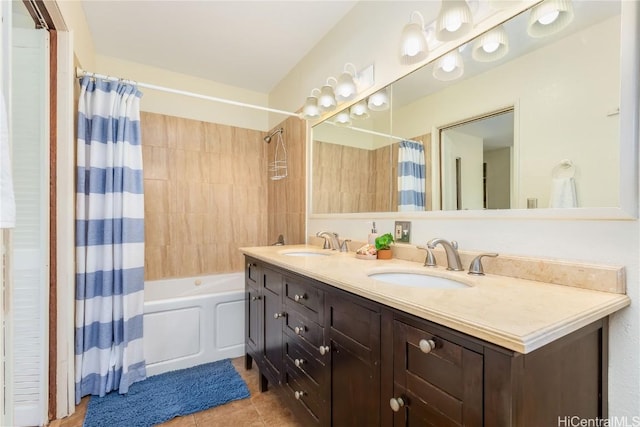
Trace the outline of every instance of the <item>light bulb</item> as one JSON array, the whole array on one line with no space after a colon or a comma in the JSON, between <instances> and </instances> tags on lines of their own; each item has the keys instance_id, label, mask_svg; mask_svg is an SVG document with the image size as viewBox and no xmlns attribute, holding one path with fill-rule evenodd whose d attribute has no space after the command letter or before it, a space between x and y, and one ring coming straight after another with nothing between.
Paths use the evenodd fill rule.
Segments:
<instances>
[{"instance_id":1,"label":"light bulb","mask_svg":"<svg viewBox=\"0 0 640 427\"><path fill-rule=\"evenodd\" d=\"M336 115L336 117L334 121L336 124L343 125L347 125L351 124L349 114L346 112L341 112Z\"/></svg>"},{"instance_id":2,"label":"light bulb","mask_svg":"<svg viewBox=\"0 0 640 427\"><path fill-rule=\"evenodd\" d=\"M487 53L492 53L496 51L499 48L500 44L499 42L486 42L482 47L483 50Z\"/></svg>"},{"instance_id":3,"label":"light bulb","mask_svg":"<svg viewBox=\"0 0 640 427\"><path fill-rule=\"evenodd\" d=\"M450 32L454 32L458 30L462 25L462 21L459 15L460 14L455 14L451 13L446 19L445 25L445 29Z\"/></svg>"},{"instance_id":4,"label":"light bulb","mask_svg":"<svg viewBox=\"0 0 640 427\"><path fill-rule=\"evenodd\" d=\"M455 68L455 60L454 56L448 56L443 59L441 68L446 72L450 72L454 70Z\"/></svg>"},{"instance_id":5,"label":"light bulb","mask_svg":"<svg viewBox=\"0 0 640 427\"><path fill-rule=\"evenodd\" d=\"M416 56L419 52L420 48L419 47L419 42L416 38L411 38L405 42L405 54L408 56L412 57Z\"/></svg>"},{"instance_id":6,"label":"light bulb","mask_svg":"<svg viewBox=\"0 0 640 427\"><path fill-rule=\"evenodd\" d=\"M538 19L538 22L543 25L548 25L552 23L557 19L559 15L559 11L557 10L552 10L546 13Z\"/></svg>"}]
</instances>

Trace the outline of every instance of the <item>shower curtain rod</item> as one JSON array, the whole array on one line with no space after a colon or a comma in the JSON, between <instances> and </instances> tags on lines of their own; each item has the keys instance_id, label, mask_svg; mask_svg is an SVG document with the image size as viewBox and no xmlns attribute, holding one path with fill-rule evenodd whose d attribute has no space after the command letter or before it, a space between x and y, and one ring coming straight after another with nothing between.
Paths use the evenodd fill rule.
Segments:
<instances>
[{"instance_id":1,"label":"shower curtain rod","mask_svg":"<svg viewBox=\"0 0 640 427\"><path fill-rule=\"evenodd\" d=\"M334 122L326 121L325 123L333 125L333 126L345 128L368 134L384 137L386 137L400 141L406 141L416 143L422 143L421 141L417 141L397 136L393 135L361 128L348 125L349 126L340 125Z\"/></svg>"},{"instance_id":2,"label":"shower curtain rod","mask_svg":"<svg viewBox=\"0 0 640 427\"><path fill-rule=\"evenodd\" d=\"M78 67L76 70L76 78L80 78L86 76L112 81L120 81L137 85L138 87L151 89L186 96L232 105L260 110L275 113L301 118L299 114L287 111L260 106L221 98L185 91L169 88L151 84L143 83L125 79L86 71Z\"/></svg>"}]
</instances>

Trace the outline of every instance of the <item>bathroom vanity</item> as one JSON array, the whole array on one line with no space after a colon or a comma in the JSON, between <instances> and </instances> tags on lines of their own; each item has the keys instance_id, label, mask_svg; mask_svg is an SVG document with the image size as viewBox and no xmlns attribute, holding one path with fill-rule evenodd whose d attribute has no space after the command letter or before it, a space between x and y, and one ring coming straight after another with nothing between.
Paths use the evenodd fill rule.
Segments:
<instances>
[{"instance_id":1,"label":"bathroom vanity","mask_svg":"<svg viewBox=\"0 0 640 427\"><path fill-rule=\"evenodd\" d=\"M356 259L353 253L322 252L305 245L297 247L268 247L242 248L246 261L246 368L256 364L261 378L260 389L282 393L305 425L364 426L530 426L557 425L559 417L572 416L588 419L607 417L607 316L629 304L627 295L574 288L500 276L472 277L463 272L447 272L442 266L427 273L468 283L466 289L425 289L384 283L370 278L371 271L421 271L418 263L396 259L389 261L367 261Z\"/></svg>"}]
</instances>

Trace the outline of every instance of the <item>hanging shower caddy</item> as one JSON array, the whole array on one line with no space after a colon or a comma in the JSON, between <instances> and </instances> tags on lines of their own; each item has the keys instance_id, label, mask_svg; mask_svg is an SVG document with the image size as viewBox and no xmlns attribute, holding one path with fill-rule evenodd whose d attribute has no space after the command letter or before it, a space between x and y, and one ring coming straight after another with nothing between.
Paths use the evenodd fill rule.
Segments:
<instances>
[{"instance_id":1,"label":"hanging shower caddy","mask_svg":"<svg viewBox=\"0 0 640 427\"><path fill-rule=\"evenodd\" d=\"M280 128L264 139L269 142L272 136L276 133L278 134L275 152L273 161L269 163L268 171L269 170L271 180L280 180L286 177L288 172L287 163L287 156L286 147L282 135L285 129Z\"/></svg>"}]
</instances>

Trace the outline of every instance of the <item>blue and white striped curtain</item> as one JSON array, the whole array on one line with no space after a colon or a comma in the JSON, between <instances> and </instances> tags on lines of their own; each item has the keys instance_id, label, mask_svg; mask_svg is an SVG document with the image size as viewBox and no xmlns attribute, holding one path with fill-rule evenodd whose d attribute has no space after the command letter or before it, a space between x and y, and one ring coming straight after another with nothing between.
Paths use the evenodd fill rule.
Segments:
<instances>
[{"instance_id":1,"label":"blue and white striped curtain","mask_svg":"<svg viewBox=\"0 0 640 427\"><path fill-rule=\"evenodd\" d=\"M102 396L114 389L125 394L131 384L147 377L143 351L144 233L144 203L139 103L142 94L131 84L99 80L84 77L81 81L81 90L78 111L76 222L76 265L75 395L77 404L87 394Z\"/></svg>"},{"instance_id":2,"label":"blue and white striped curtain","mask_svg":"<svg viewBox=\"0 0 640 427\"><path fill-rule=\"evenodd\" d=\"M425 161L424 148L421 142L402 141L399 143L398 162L398 211L424 211L425 207Z\"/></svg>"}]
</instances>

